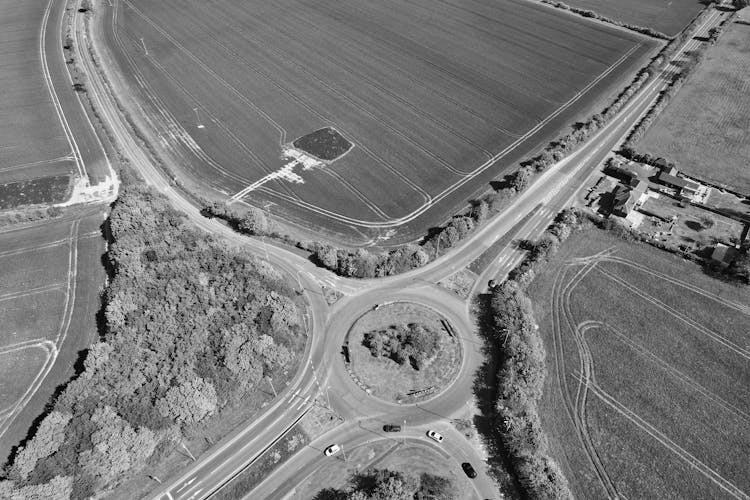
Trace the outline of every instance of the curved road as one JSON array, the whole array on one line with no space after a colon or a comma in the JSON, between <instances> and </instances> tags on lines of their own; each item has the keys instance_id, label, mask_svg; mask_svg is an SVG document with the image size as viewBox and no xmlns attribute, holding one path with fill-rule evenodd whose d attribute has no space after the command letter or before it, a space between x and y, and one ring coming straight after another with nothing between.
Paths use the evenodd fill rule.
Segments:
<instances>
[{"instance_id":1,"label":"curved road","mask_svg":"<svg viewBox=\"0 0 750 500\"><path fill-rule=\"evenodd\" d=\"M113 95L120 91L96 23L91 26L97 57L108 77L91 61L85 27L77 23L74 31L79 58L88 76L88 89L101 117L123 153L148 184L166 195L174 205L199 227L225 239L230 243L248 248L298 280L308 301L308 326L311 336L302 369L259 418L224 439L177 477L162 485L153 498L192 499L208 497L261 454L269 444L291 427L309 410L320 388L330 386L331 403L346 423L306 448L257 487L254 497L282 497L294 487L294 472L314 471L316 462L321 459L320 449L332 442L333 436L347 447L356 446L373 439L393 439L392 435L372 437L385 422L408 422L403 437L425 441L425 429L435 426L445 434L446 440L441 448L457 461L472 461L480 475L473 483L478 498L497 498L497 489L482 471L480 453L446 422L461 412L471 393L475 370L482 364L481 341L475 335L468 303L433 284L472 263L506 234L519 238L534 238L544 230L557 212L568 204L581 185L645 112L666 84L662 76L652 79L623 109L615 120L606 126L578 151L543 174L500 215L487 223L449 253L422 268L398 276L373 280L358 280L342 278L316 266L298 253L263 240L239 235L218 221L204 218L194 204L174 188L136 137ZM420 405L396 405L376 400L368 396L352 382L344 368L340 352L344 337L354 320L376 304L393 300L411 300L439 310L456 327L464 349L464 359L456 382L432 400ZM496 249L498 255L476 283L473 293L481 292L490 277L503 276L522 255L509 243ZM343 297L330 308L324 299L320 286L327 286L342 293ZM724 14L714 11L700 28L702 33L718 23ZM694 41L690 40L680 49L675 59L691 48Z\"/></svg>"}]
</instances>

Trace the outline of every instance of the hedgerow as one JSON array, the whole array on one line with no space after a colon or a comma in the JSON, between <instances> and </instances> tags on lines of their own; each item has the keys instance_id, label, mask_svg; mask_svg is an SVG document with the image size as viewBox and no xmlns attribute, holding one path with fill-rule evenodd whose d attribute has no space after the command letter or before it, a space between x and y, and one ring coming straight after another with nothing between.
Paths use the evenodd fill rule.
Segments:
<instances>
[{"instance_id":1,"label":"hedgerow","mask_svg":"<svg viewBox=\"0 0 750 500\"><path fill-rule=\"evenodd\" d=\"M549 447L538 413L538 403L541 398L546 374L545 360L546 352L533 316L531 301L525 294L526 287L534 275L534 268L548 259L581 223L578 213L572 210L566 210L559 215L540 240L532 248L524 262L514 270L509 279L491 290L490 312L493 329L491 341L502 356L497 374L498 395L495 410L496 433L503 446L497 448L508 455L516 478L529 498L550 499L565 499L572 498L567 481L559 467L549 455Z\"/></svg>"}]
</instances>

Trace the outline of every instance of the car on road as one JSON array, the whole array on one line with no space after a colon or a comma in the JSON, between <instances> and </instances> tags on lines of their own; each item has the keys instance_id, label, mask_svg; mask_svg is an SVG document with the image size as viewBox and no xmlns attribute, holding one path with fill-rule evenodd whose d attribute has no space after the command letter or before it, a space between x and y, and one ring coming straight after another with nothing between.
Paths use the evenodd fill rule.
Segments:
<instances>
[{"instance_id":1,"label":"car on road","mask_svg":"<svg viewBox=\"0 0 750 500\"><path fill-rule=\"evenodd\" d=\"M476 478L477 474L475 470L472 465L468 462L464 462L463 464L462 462L462 468L467 476L470 478Z\"/></svg>"},{"instance_id":2,"label":"car on road","mask_svg":"<svg viewBox=\"0 0 750 500\"><path fill-rule=\"evenodd\" d=\"M444 439L442 435L433 430L428 430L427 435L429 437L439 443L441 443Z\"/></svg>"},{"instance_id":3,"label":"car on road","mask_svg":"<svg viewBox=\"0 0 750 500\"><path fill-rule=\"evenodd\" d=\"M387 424L383 426L383 430L386 432L400 432L402 429L400 425L388 424Z\"/></svg>"},{"instance_id":4,"label":"car on road","mask_svg":"<svg viewBox=\"0 0 750 500\"><path fill-rule=\"evenodd\" d=\"M335 444L333 444L325 449L324 452L325 455L330 457L338 453L341 449L339 445Z\"/></svg>"}]
</instances>

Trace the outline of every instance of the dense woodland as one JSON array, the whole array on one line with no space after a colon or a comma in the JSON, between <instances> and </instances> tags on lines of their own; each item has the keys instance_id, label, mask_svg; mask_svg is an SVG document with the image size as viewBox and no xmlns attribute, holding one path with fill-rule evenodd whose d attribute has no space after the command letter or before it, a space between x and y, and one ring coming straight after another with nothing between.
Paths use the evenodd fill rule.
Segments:
<instances>
[{"instance_id":1,"label":"dense woodland","mask_svg":"<svg viewBox=\"0 0 750 500\"><path fill-rule=\"evenodd\" d=\"M303 334L292 290L275 270L239 251L230 250L204 233L194 230L163 196L130 181L114 204L109 221L112 242L107 255L112 274L104 299L105 328L101 339L86 352L83 371L60 393L30 439L19 447L4 471L4 481L0 482L0 498L85 498L109 489L167 455L187 432L197 431L225 408L237 402L265 376L292 364L296 356L292 348Z\"/></svg>"}]
</instances>

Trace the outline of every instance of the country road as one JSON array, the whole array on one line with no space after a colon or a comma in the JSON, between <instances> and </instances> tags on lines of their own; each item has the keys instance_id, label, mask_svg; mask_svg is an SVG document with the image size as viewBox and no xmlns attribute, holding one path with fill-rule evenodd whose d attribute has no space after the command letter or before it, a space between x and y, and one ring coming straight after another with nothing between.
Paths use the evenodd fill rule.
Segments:
<instances>
[{"instance_id":1,"label":"country road","mask_svg":"<svg viewBox=\"0 0 750 500\"><path fill-rule=\"evenodd\" d=\"M116 96L123 91L102 41L99 23L91 23L91 32L76 20L74 34L79 60L86 71L88 92L119 149L150 186L166 195L174 206L199 228L255 253L300 282L309 306L309 341L302 368L262 415L220 442L181 473L160 485L153 498L186 499L206 498L255 460L270 443L289 429L312 405L321 386L330 387L331 405L346 421L334 434L345 447L356 446L373 439L372 430L386 422L409 421L408 440L426 440L424 432L435 425L447 434L445 448L455 459L459 474L461 461L472 461L480 476L473 482L476 498L498 498L497 489L481 468L483 458L478 450L450 426L449 421L462 413L472 392L476 370L484 360L468 302L434 284L473 262L502 237L511 237L473 287L472 296L485 290L489 278L503 277L524 257L512 240L538 238L561 209L569 206L579 189L647 111L667 81L662 76L672 69L668 66L654 78L622 109L618 117L600 130L582 148L541 175L500 214L477 230L450 252L419 269L388 278L361 280L342 278L314 265L308 258L272 242L238 234L220 221L205 218L194 204L168 180L126 118ZM347 331L358 316L383 301L412 301L440 311L456 328L464 353L460 374L452 385L425 403L414 405L396 405L373 399L355 385L344 368L340 348ZM316 463L322 460L321 447L331 443L332 435L317 439L259 485L247 498L282 498L295 487L295 472L314 473ZM703 34L721 20L725 14L714 10L696 33ZM322 285L343 293L342 298L330 307L323 298ZM678 59L698 42L689 39L673 58ZM90 43L95 47L97 64L91 60Z\"/></svg>"}]
</instances>

